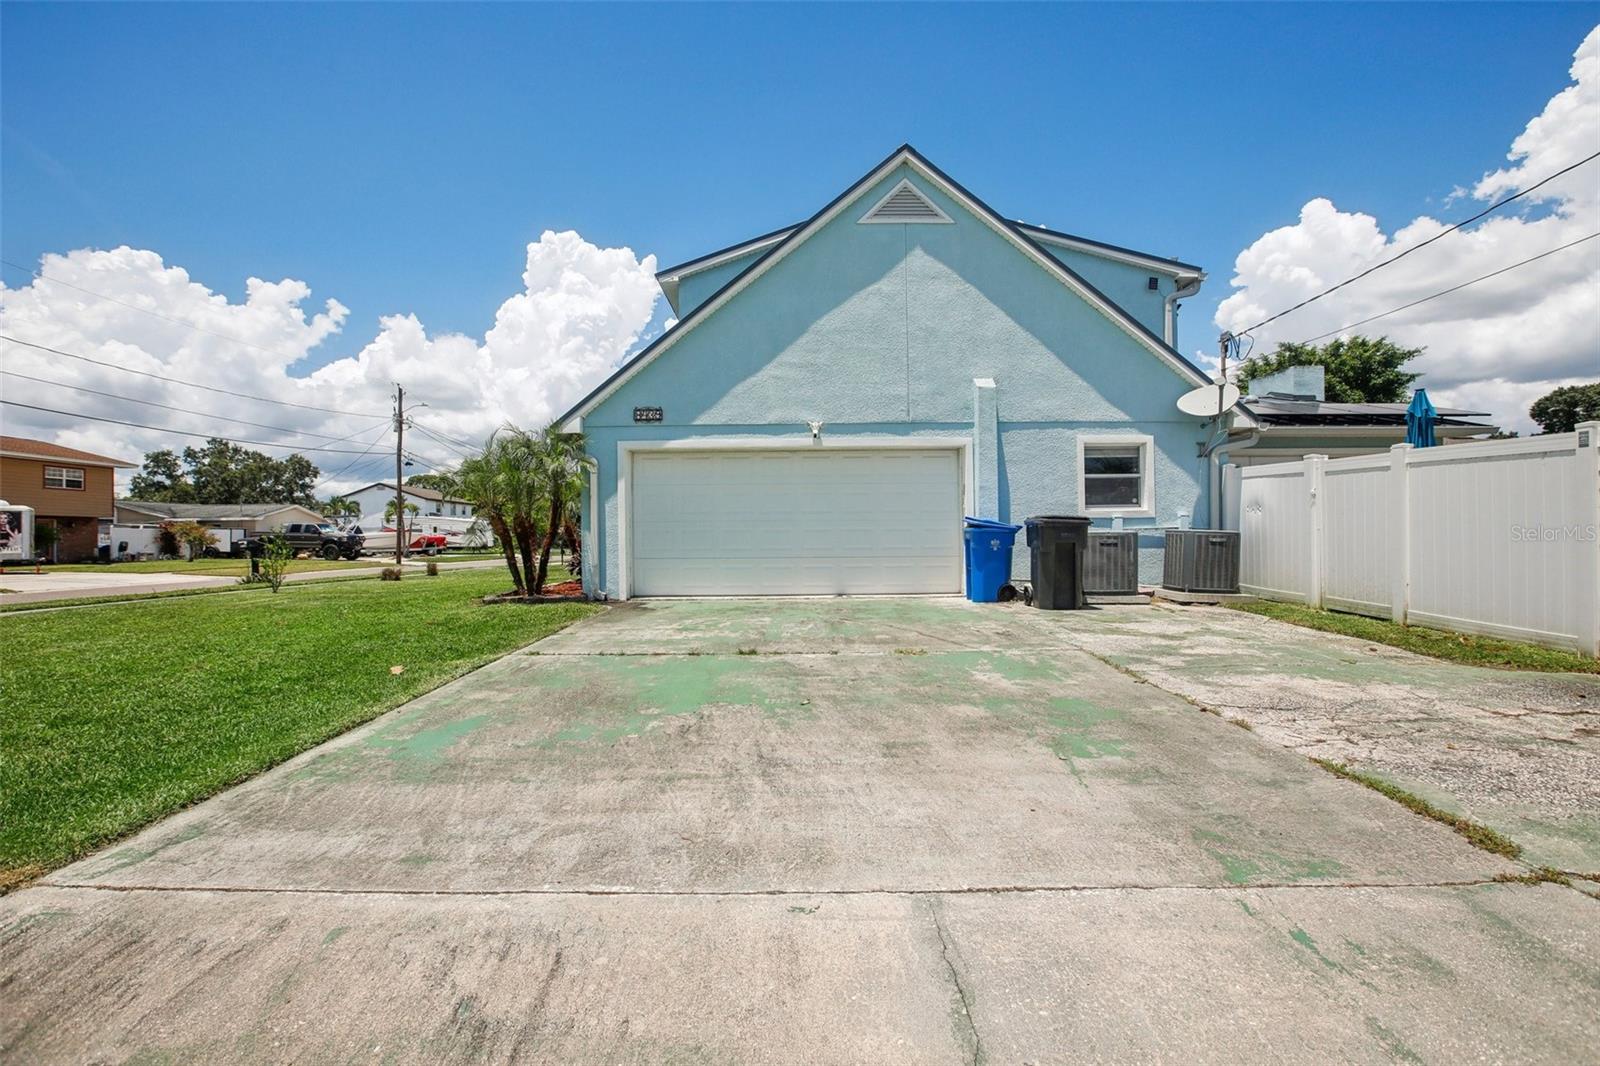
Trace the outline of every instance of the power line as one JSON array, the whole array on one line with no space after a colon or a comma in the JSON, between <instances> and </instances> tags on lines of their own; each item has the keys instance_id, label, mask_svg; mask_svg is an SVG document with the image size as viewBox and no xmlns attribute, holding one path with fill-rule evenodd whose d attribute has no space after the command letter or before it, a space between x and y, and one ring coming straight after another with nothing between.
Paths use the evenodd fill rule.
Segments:
<instances>
[{"instance_id":1,"label":"power line","mask_svg":"<svg viewBox=\"0 0 1600 1066\"><path fill-rule=\"evenodd\" d=\"M388 418L389 414L378 414L370 412L355 412L298 403L238 392L135 369L9 336L0 333L0 340L101 366L107 368L233 397L289 407L360 418Z\"/></svg>"},{"instance_id":2,"label":"power line","mask_svg":"<svg viewBox=\"0 0 1600 1066\"><path fill-rule=\"evenodd\" d=\"M459 447L449 440L433 432L426 426L413 422L411 426L448 450L458 453L463 458L472 458L480 453L476 450L468 450L463 447Z\"/></svg>"},{"instance_id":3,"label":"power line","mask_svg":"<svg viewBox=\"0 0 1600 1066\"><path fill-rule=\"evenodd\" d=\"M481 450L480 446L469 441L465 441L451 436L419 422L412 422L418 429L442 440L470 450L471 454L476 454Z\"/></svg>"},{"instance_id":4,"label":"power line","mask_svg":"<svg viewBox=\"0 0 1600 1066\"><path fill-rule=\"evenodd\" d=\"M16 269L28 271L33 277L59 285L186 328L284 359L296 358L285 353L279 352L230 335L204 328L187 321L127 302L100 292L96 292L45 274L37 269L14 261L0 259L1 263Z\"/></svg>"},{"instance_id":5,"label":"power line","mask_svg":"<svg viewBox=\"0 0 1600 1066\"><path fill-rule=\"evenodd\" d=\"M1498 201L1471 217L1459 222L1379 263L1237 333L1242 336L1328 295L1389 265L1449 234L1469 225L1501 207L1527 195L1553 180L1600 156L1600 152L1596 152L1550 175L1536 183Z\"/></svg>"},{"instance_id":6,"label":"power line","mask_svg":"<svg viewBox=\"0 0 1600 1066\"><path fill-rule=\"evenodd\" d=\"M239 424L286 433L320 438L329 443L336 443L365 432L368 426L342 437L336 437L330 434L317 433L255 422L212 412L199 411L150 400L102 391L66 382L32 376L15 371L0 369L0 375L56 386L107 398L136 403L206 418L214 418Z\"/></svg>"},{"instance_id":7,"label":"power line","mask_svg":"<svg viewBox=\"0 0 1600 1066\"><path fill-rule=\"evenodd\" d=\"M0 399L0 404L68 417L85 419L141 429L205 439L218 439L242 445L288 449L295 452L312 451L342 454L359 454L353 449L341 449L317 446L299 446L274 442L266 442L227 437L219 434L180 430L171 428L131 422L78 412L67 411L33 405L7 399Z\"/></svg>"},{"instance_id":8,"label":"power line","mask_svg":"<svg viewBox=\"0 0 1600 1066\"><path fill-rule=\"evenodd\" d=\"M308 494L314 494L316 490L339 478L362 461L367 456L387 437L392 427L386 424L380 428L380 434L368 444L365 450L356 458L347 463L336 472L325 477L318 481L308 490Z\"/></svg>"},{"instance_id":9,"label":"power line","mask_svg":"<svg viewBox=\"0 0 1600 1066\"><path fill-rule=\"evenodd\" d=\"M1600 236L1600 230L1539 254L1473 279L1381 313L1376 314L1298 343L1309 344L1436 299L1534 262Z\"/></svg>"}]
</instances>

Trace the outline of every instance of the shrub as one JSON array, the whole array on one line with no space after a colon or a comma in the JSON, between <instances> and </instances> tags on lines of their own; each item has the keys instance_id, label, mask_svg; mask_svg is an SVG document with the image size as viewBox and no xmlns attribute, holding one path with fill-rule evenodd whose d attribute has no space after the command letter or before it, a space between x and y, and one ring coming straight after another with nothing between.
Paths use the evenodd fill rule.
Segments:
<instances>
[{"instance_id":1,"label":"shrub","mask_svg":"<svg viewBox=\"0 0 1600 1066\"><path fill-rule=\"evenodd\" d=\"M263 552L259 562L260 578L268 583L275 594L280 589L286 577L289 563L294 558L294 550L280 534L275 534L266 539Z\"/></svg>"},{"instance_id":2,"label":"shrub","mask_svg":"<svg viewBox=\"0 0 1600 1066\"><path fill-rule=\"evenodd\" d=\"M158 526L157 540L158 556L172 558L179 556L180 542L173 521L165 521Z\"/></svg>"},{"instance_id":3,"label":"shrub","mask_svg":"<svg viewBox=\"0 0 1600 1066\"><path fill-rule=\"evenodd\" d=\"M174 541L174 546L181 545L186 552L188 559L192 561L202 556L206 549L215 545L215 539L213 533L198 522L186 520L167 523L163 525L163 533L170 533Z\"/></svg>"},{"instance_id":4,"label":"shrub","mask_svg":"<svg viewBox=\"0 0 1600 1066\"><path fill-rule=\"evenodd\" d=\"M384 581L401 581L402 572L399 567L386 567L381 572L380 578Z\"/></svg>"},{"instance_id":5,"label":"shrub","mask_svg":"<svg viewBox=\"0 0 1600 1066\"><path fill-rule=\"evenodd\" d=\"M438 562L429 560L426 564L426 572L427 576L438 576L440 571Z\"/></svg>"}]
</instances>

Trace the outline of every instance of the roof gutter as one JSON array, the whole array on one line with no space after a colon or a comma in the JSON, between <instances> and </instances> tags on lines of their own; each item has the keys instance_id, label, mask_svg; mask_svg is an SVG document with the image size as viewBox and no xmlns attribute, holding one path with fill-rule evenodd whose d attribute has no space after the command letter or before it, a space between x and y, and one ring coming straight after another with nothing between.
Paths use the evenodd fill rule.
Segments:
<instances>
[{"instance_id":1,"label":"roof gutter","mask_svg":"<svg viewBox=\"0 0 1600 1066\"><path fill-rule=\"evenodd\" d=\"M1175 347L1176 341L1177 302L1199 292L1204 279L1203 273L1195 275L1180 275L1176 278L1177 286L1164 300L1164 339L1168 346Z\"/></svg>"}]
</instances>

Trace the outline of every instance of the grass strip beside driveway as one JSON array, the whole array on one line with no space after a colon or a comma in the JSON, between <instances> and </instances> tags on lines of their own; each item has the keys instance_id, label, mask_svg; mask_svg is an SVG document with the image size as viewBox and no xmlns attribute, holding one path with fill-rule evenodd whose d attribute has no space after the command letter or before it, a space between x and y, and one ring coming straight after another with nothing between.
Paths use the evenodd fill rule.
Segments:
<instances>
[{"instance_id":1,"label":"grass strip beside driveway","mask_svg":"<svg viewBox=\"0 0 1600 1066\"><path fill-rule=\"evenodd\" d=\"M597 610L588 604L482 606L477 597L506 590L503 570L466 570L433 577L410 573L399 583L366 580L302 586L291 595L195 596L153 611L136 604L13 617L5 621L0 676L5 708L0 731L0 886L26 880L310 748L517 647L521 647Z\"/></svg>"},{"instance_id":2,"label":"grass strip beside driveway","mask_svg":"<svg viewBox=\"0 0 1600 1066\"><path fill-rule=\"evenodd\" d=\"M1525 671L1600 673L1600 660L1590 659L1570 651L1527 643L1398 624L1387 620L1315 609L1298 604L1270 601L1227 603L1227 607L1309 628L1401 648L1417 654L1468 665Z\"/></svg>"}]
</instances>

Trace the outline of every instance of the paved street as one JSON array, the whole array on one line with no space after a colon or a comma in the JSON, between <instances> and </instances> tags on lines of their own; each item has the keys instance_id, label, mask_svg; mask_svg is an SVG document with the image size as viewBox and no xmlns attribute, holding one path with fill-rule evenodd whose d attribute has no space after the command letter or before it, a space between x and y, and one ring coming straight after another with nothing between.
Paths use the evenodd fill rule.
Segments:
<instances>
[{"instance_id":1,"label":"paved street","mask_svg":"<svg viewBox=\"0 0 1600 1066\"><path fill-rule=\"evenodd\" d=\"M45 567L38 573L10 568L0 578L0 604L24 603L122 596L134 597L152 593L235 587L240 579L231 575L129 572L109 564L95 571L60 571ZM384 567L386 561L374 558L371 566L294 572L285 578L294 583L357 577L377 577ZM441 569L472 569L504 566L500 559L458 562L440 561ZM422 569L427 561L419 557L407 560L406 567Z\"/></svg>"},{"instance_id":2,"label":"paved street","mask_svg":"<svg viewBox=\"0 0 1600 1066\"><path fill-rule=\"evenodd\" d=\"M1377 723L1392 722L1381 684L1389 675L1443 716L1461 669L1225 612L1142 607L1059 615L954 600L640 601L598 615L0 901L0 1056L11 1061L145 1060L277 1061L890 1062L1591 1060L1600 1040L1600 902L1574 888L1495 881L1528 868L1473 848L1449 829L1311 764L1281 721L1246 730L1196 705L1230 689L1218 660L1188 670L1184 656L1259 655L1237 668L1258 678L1269 665L1286 678L1233 701L1228 714L1268 714L1261 691L1318 692L1292 665L1327 647L1352 660L1336 683L1368 686ZM1533 706L1600 698L1600 679L1503 677ZM1467 739L1496 697L1485 687L1458 731ZM1359 702L1342 699L1344 735L1364 728Z\"/></svg>"}]
</instances>

